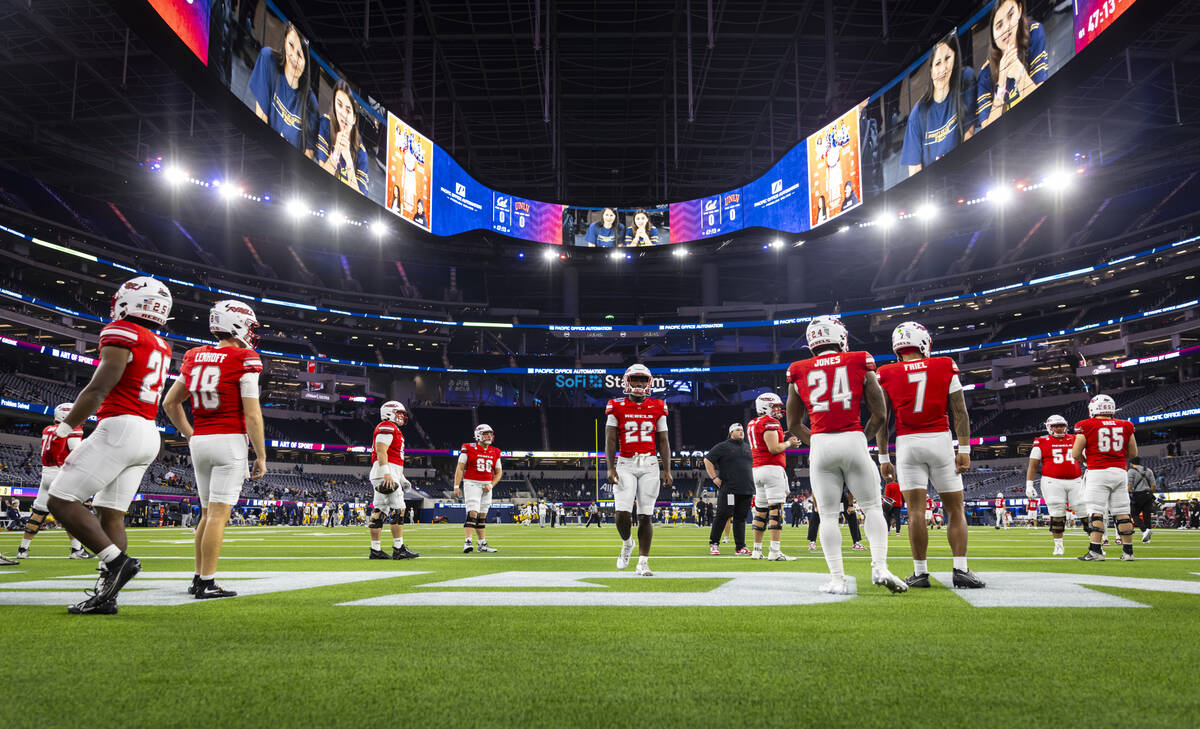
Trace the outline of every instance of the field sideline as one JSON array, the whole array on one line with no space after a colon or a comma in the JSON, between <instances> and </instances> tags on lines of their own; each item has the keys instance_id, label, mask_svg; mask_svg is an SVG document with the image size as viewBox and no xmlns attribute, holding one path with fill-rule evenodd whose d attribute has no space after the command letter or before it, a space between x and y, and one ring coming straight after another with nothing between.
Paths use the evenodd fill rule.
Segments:
<instances>
[{"instance_id":1,"label":"field sideline","mask_svg":"<svg viewBox=\"0 0 1200 729\"><path fill-rule=\"evenodd\" d=\"M971 530L971 568L993 584L970 598L1013 603L1063 600L1073 607L983 607L942 586L895 596L869 584L869 553L852 551L845 535L847 573L858 580L858 595L838 603L812 594L826 568L820 552L808 553L803 529L784 529L784 550L800 558L792 563L759 562L731 555L708 556L706 531L692 527L656 528L651 579L615 571L616 529L491 526L487 532L499 554L462 554L460 525L407 526L406 543L423 557L409 561L368 561L366 528L233 528L228 531L219 581L244 595L207 603L188 599L185 592L192 569L188 529L133 529L128 550L143 561L143 572L122 592L119 616L68 616L64 606L93 581L95 562L66 561L66 537L58 530L38 536L31 559L0 571L0 615L11 645L0 679L10 692L5 727L269 726L581 726L1060 727L1085 717L1103 725L1161 727L1193 726L1200 708L1191 673L1200 662L1200 532L1156 531L1152 545L1136 543L1138 562L1122 563L1114 546L1102 565L1075 561L1085 548L1081 531L1067 532L1067 557L1052 557L1046 529ZM930 567L935 576L951 569L943 531L931 533ZM891 537L890 567L901 577L911 572L906 535ZM11 556L18 536L9 533L0 545Z\"/></svg>"}]
</instances>

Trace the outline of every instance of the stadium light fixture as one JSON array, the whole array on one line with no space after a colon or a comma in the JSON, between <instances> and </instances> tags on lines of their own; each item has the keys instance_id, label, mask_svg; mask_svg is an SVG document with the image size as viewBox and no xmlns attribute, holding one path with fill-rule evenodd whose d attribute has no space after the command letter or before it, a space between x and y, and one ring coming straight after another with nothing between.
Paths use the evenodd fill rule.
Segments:
<instances>
[{"instance_id":1,"label":"stadium light fixture","mask_svg":"<svg viewBox=\"0 0 1200 729\"><path fill-rule=\"evenodd\" d=\"M1073 176L1062 169L1054 169L1046 174L1042 184L1052 192L1058 192L1067 190L1072 186L1073 180Z\"/></svg>"},{"instance_id":2,"label":"stadium light fixture","mask_svg":"<svg viewBox=\"0 0 1200 729\"><path fill-rule=\"evenodd\" d=\"M339 210L332 210L327 214L327 218L332 226L336 227L346 222L345 216Z\"/></svg>"},{"instance_id":3,"label":"stadium light fixture","mask_svg":"<svg viewBox=\"0 0 1200 729\"><path fill-rule=\"evenodd\" d=\"M242 195L242 189L235 184L226 182L228 183L217 186L219 195L228 202L233 200Z\"/></svg>"},{"instance_id":4,"label":"stadium light fixture","mask_svg":"<svg viewBox=\"0 0 1200 729\"><path fill-rule=\"evenodd\" d=\"M873 222L873 224L884 230L888 230L898 221L895 215L888 212L882 212Z\"/></svg>"},{"instance_id":5,"label":"stadium light fixture","mask_svg":"<svg viewBox=\"0 0 1200 729\"><path fill-rule=\"evenodd\" d=\"M624 257L621 251L615 249L611 251L609 256L611 260L616 261L623 260Z\"/></svg>"},{"instance_id":6,"label":"stadium light fixture","mask_svg":"<svg viewBox=\"0 0 1200 729\"><path fill-rule=\"evenodd\" d=\"M285 204L285 211L291 216L297 219L309 213L309 209L307 203L301 199L297 198L293 198Z\"/></svg>"},{"instance_id":7,"label":"stadium light fixture","mask_svg":"<svg viewBox=\"0 0 1200 729\"><path fill-rule=\"evenodd\" d=\"M381 220L377 220L372 223L370 227L375 236L381 238L388 233L388 229L385 223Z\"/></svg>"},{"instance_id":8,"label":"stadium light fixture","mask_svg":"<svg viewBox=\"0 0 1200 729\"><path fill-rule=\"evenodd\" d=\"M170 185L178 185L189 180L189 174L183 169L175 165L168 165L163 168L163 177Z\"/></svg>"},{"instance_id":9,"label":"stadium light fixture","mask_svg":"<svg viewBox=\"0 0 1200 729\"><path fill-rule=\"evenodd\" d=\"M783 248L784 244L782 240L777 238L777 239L773 240L771 244L770 244L772 248L778 250Z\"/></svg>"},{"instance_id":10,"label":"stadium light fixture","mask_svg":"<svg viewBox=\"0 0 1200 729\"><path fill-rule=\"evenodd\" d=\"M552 261L557 257L557 253L552 249L547 248L543 253L543 259L547 261Z\"/></svg>"},{"instance_id":11,"label":"stadium light fixture","mask_svg":"<svg viewBox=\"0 0 1200 729\"><path fill-rule=\"evenodd\" d=\"M687 249L683 248L676 248L672 253L674 257L680 258L687 257L688 253Z\"/></svg>"},{"instance_id":12,"label":"stadium light fixture","mask_svg":"<svg viewBox=\"0 0 1200 729\"><path fill-rule=\"evenodd\" d=\"M844 233L849 231L851 226L847 225L842 225L844 226L841 226L838 232L840 233Z\"/></svg>"},{"instance_id":13,"label":"stadium light fixture","mask_svg":"<svg viewBox=\"0 0 1200 729\"><path fill-rule=\"evenodd\" d=\"M1013 189L1007 185L1000 185L988 191L987 199L1001 206L1005 205L1011 201L1013 197Z\"/></svg>"},{"instance_id":14,"label":"stadium light fixture","mask_svg":"<svg viewBox=\"0 0 1200 729\"><path fill-rule=\"evenodd\" d=\"M517 254L518 259L524 259L526 254L522 251Z\"/></svg>"},{"instance_id":15,"label":"stadium light fixture","mask_svg":"<svg viewBox=\"0 0 1200 729\"><path fill-rule=\"evenodd\" d=\"M937 206L928 202L921 205L916 211L916 216L921 219L926 220L930 220L937 217L939 211L938 210Z\"/></svg>"}]
</instances>

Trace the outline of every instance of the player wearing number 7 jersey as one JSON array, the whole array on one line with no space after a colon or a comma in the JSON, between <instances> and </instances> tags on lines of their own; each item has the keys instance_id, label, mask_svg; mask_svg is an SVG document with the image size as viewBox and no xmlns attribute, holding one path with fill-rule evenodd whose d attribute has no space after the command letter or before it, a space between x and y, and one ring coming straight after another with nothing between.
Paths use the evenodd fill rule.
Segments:
<instances>
[{"instance_id":1,"label":"player wearing number 7 jersey","mask_svg":"<svg viewBox=\"0 0 1200 729\"><path fill-rule=\"evenodd\" d=\"M968 529L965 517L962 475L970 466L970 425L958 369L953 360L947 357L931 357L931 338L925 327L915 322L903 322L893 331L892 348L901 361L879 368L880 384L896 416L896 439L897 462L893 468L885 447L880 448L880 470L886 481L896 477L910 510L909 539L915 570L906 581L910 587L930 588L927 564L928 531L920 508L931 482L943 502L947 524L947 536L953 556L953 586L957 588L982 588L986 584L968 569L967 556ZM955 454L947 409L954 413L954 426L958 449Z\"/></svg>"},{"instance_id":2,"label":"player wearing number 7 jersey","mask_svg":"<svg viewBox=\"0 0 1200 729\"><path fill-rule=\"evenodd\" d=\"M810 479L820 518L819 536L831 578L820 590L833 594L847 594L849 590L844 572L839 519L843 489L847 487L864 512L866 533L870 547L873 583L885 587L894 593L905 592L908 586L887 569L888 526L883 516L879 475L870 459L866 437L860 418L860 405L865 398L871 415L866 428L882 448L887 448L886 405L876 377L874 358L868 352L848 351L848 332L840 320L832 316L819 316L811 321L806 332L807 343L814 356L791 364L787 372L789 391L786 409L788 429L810 444ZM801 424L806 409L810 417L810 428Z\"/></svg>"},{"instance_id":3,"label":"player wearing number 7 jersey","mask_svg":"<svg viewBox=\"0 0 1200 729\"><path fill-rule=\"evenodd\" d=\"M639 558L636 570L639 576L652 576L648 561L653 532L652 517L661 485L671 486L670 455L667 427L667 405L663 400L651 397L652 379L650 370L640 363L628 367L623 377L623 391L627 397L609 400L606 407L606 453L609 483L613 485L616 528L622 540L622 548L617 561L617 569L623 569L628 565L634 545L632 537L632 509L636 499L638 513L638 538Z\"/></svg>"},{"instance_id":4,"label":"player wearing number 7 jersey","mask_svg":"<svg viewBox=\"0 0 1200 729\"><path fill-rule=\"evenodd\" d=\"M160 450L160 438L154 422L171 357L171 347L147 327L167 324L173 301L167 286L149 277L136 277L122 284L113 297L110 311L111 321L100 333L100 364L55 433L65 438L95 412L99 421L94 433L69 455L50 487L48 507L58 521L100 558L102 571L93 595L68 609L73 614L112 614L117 611L116 596L120 589L141 570L140 562L126 554L125 515L146 469ZM99 518L92 514L82 504L91 498Z\"/></svg>"},{"instance_id":5,"label":"player wearing number 7 jersey","mask_svg":"<svg viewBox=\"0 0 1200 729\"><path fill-rule=\"evenodd\" d=\"M492 491L502 476L501 451L493 445L495 432L488 424L479 424L474 431L475 442L462 444L454 478L454 494L456 498L463 498L467 513L464 525L465 533L464 554L472 551L472 531L478 539L478 551L482 553L495 553L496 549L488 545L485 534L487 513L492 501Z\"/></svg>"},{"instance_id":6,"label":"player wearing number 7 jersey","mask_svg":"<svg viewBox=\"0 0 1200 729\"><path fill-rule=\"evenodd\" d=\"M1084 561L1104 561L1102 542L1105 531L1105 510L1112 514L1122 543L1122 561L1133 561L1131 505L1127 485L1127 459L1139 455L1133 426L1130 421L1115 418L1116 402L1108 395L1100 394L1093 397L1088 405L1089 418L1077 423L1072 455L1076 462L1084 461L1088 469L1084 478L1083 497L1089 508L1091 525L1089 551L1077 559Z\"/></svg>"},{"instance_id":7,"label":"player wearing number 7 jersey","mask_svg":"<svg viewBox=\"0 0 1200 729\"><path fill-rule=\"evenodd\" d=\"M189 593L200 599L231 597L237 594L216 585L215 574L225 527L247 476L257 479L266 474L266 459L263 421L259 400L259 379L263 366L256 351L258 322L253 311L243 302L229 300L216 303L210 312L209 329L219 344L193 348L185 354L180 377L168 392L163 405L164 411L189 444L201 509L201 517L195 533L195 570ZM247 440L253 446L256 457L252 475L248 471ZM182 404L190 399L194 424L189 423Z\"/></svg>"}]
</instances>

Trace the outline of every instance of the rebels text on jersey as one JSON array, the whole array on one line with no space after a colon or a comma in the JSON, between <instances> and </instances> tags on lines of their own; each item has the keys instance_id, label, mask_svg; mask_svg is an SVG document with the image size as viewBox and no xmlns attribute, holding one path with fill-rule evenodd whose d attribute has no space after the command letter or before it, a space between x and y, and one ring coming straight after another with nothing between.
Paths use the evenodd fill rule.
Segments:
<instances>
[{"instance_id":1,"label":"rebels text on jersey","mask_svg":"<svg viewBox=\"0 0 1200 729\"><path fill-rule=\"evenodd\" d=\"M1072 449L1075 438L1071 435L1065 435L1059 439L1049 434L1036 438L1030 453L1030 459L1041 460L1041 476L1063 480L1073 480L1081 477L1081 468L1072 455Z\"/></svg>"},{"instance_id":2,"label":"rebels text on jersey","mask_svg":"<svg viewBox=\"0 0 1200 729\"><path fill-rule=\"evenodd\" d=\"M898 436L917 433L937 433L949 431L950 427L947 411L948 395L962 390L958 367L950 357L934 357L893 363L881 366L878 371L879 382L888 395L896 414L896 432Z\"/></svg>"},{"instance_id":3,"label":"rebels text on jersey","mask_svg":"<svg viewBox=\"0 0 1200 729\"><path fill-rule=\"evenodd\" d=\"M778 439L783 440L782 433L782 428L778 420L768 415L764 415L754 419L748 425L746 430L750 441L753 459L753 467L768 466L773 465L782 467L786 465L786 453L771 454L765 436L768 431L776 431Z\"/></svg>"},{"instance_id":4,"label":"rebels text on jersey","mask_svg":"<svg viewBox=\"0 0 1200 729\"><path fill-rule=\"evenodd\" d=\"M1090 418L1077 423L1075 427L1076 434L1083 434L1086 440L1085 453L1087 467L1091 470L1110 468L1126 468L1126 448L1134 433L1134 427L1130 421L1110 418Z\"/></svg>"},{"instance_id":5,"label":"rebels text on jersey","mask_svg":"<svg viewBox=\"0 0 1200 729\"><path fill-rule=\"evenodd\" d=\"M171 359L171 347L147 328L128 320L117 320L102 328L99 342L101 349L111 346L126 349L129 353L125 369L117 383L107 395L96 413L98 420L121 415L131 414L150 420L156 419L161 394Z\"/></svg>"},{"instance_id":6,"label":"rebels text on jersey","mask_svg":"<svg viewBox=\"0 0 1200 729\"><path fill-rule=\"evenodd\" d=\"M495 473L500 467L501 452L496 446L485 446L479 443L464 443L460 449L459 462L465 465L463 477L465 480L491 482Z\"/></svg>"},{"instance_id":7,"label":"rebels text on jersey","mask_svg":"<svg viewBox=\"0 0 1200 729\"><path fill-rule=\"evenodd\" d=\"M185 354L181 370L181 377L191 396L195 435L224 434L241 434L246 433L242 397L256 397L258 393L258 375L263 369L260 357L254 350L206 345L191 349Z\"/></svg>"},{"instance_id":8,"label":"rebels text on jersey","mask_svg":"<svg viewBox=\"0 0 1200 729\"><path fill-rule=\"evenodd\" d=\"M57 425L48 425L42 430L41 445L41 464L46 467L61 467L70 451L69 441L73 439L81 439L83 435L82 427L78 427L65 438L55 437Z\"/></svg>"},{"instance_id":9,"label":"rebels text on jersey","mask_svg":"<svg viewBox=\"0 0 1200 729\"><path fill-rule=\"evenodd\" d=\"M639 455L653 455L657 453L656 434L667 430L667 405L663 400L655 398L645 398L639 403L630 398L610 399L606 406L606 426L618 428L619 456L627 458Z\"/></svg>"},{"instance_id":10,"label":"rebels text on jersey","mask_svg":"<svg viewBox=\"0 0 1200 729\"><path fill-rule=\"evenodd\" d=\"M862 351L847 352L827 354L791 363L787 373L787 382L802 399L809 413L811 433L857 432L862 430L860 412L865 374L876 369L872 355Z\"/></svg>"},{"instance_id":11,"label":"rebels text on jersey","mask_svg":"<svg viewBox=\"0 0 1200 729\"><path fill-rule=\"evenodd\" d=\"M388 444L387 455L388 463L397 466L402 466L404 458L404 437L398 425L391 421L381 421L374 430L372 439L371 458L372 465L377 462L377 453L374 445L382 440Z\"/></svg>"}]
</instances>

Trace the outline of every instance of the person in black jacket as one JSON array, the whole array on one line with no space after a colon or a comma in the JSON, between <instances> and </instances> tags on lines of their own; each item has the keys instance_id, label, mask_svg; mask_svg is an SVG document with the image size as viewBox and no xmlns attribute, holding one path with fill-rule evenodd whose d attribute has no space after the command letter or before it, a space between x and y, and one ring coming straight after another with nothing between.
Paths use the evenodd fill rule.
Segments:
<instances>
[{"instance_id":1,"label":"person in black jacket","mask_svg":"<svg viewBox=\"0 0 1200 729\"><path fill-rule=\"evenodd\" d=\"M751 450L745 439L744 429L740 423L733 423L729 429L729 437L712 448L704 458L705 469L718 490L717 513L710 530L710 554L719 555L719 541L725 525L732 517L733 532L737 554L750 554L745 542L745 525L754 491Z\"/></svg>"}]
</instances>

